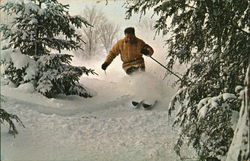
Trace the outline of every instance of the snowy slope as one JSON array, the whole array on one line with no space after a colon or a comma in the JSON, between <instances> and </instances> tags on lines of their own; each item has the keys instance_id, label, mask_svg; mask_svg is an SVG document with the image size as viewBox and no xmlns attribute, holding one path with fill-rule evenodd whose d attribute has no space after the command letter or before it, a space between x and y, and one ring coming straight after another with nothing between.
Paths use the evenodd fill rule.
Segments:
<instances>
[{"instance_id":1,"label":"snowy slope","mask_svg":"<svg viewBox=\"0 0 250 161\"><path fill-rule=\"evenodd\" d=\"M112 82L106 76L92 77L83 77L81 81L86 86L92 90L94 97L86 99L76 96L59 96L56 98L49 99L37 93L33 92L26 86L15 88L7 86L2 86L1 92L5 97L6 102L2 104L3 108L10 112L18 115L27 128L22 128L18 126L19 133L16 138L8 134L8 126L2 126L1 135L2 156L3 160L13 161L18 160L57 160L106 161L126 161L131 160L135 161L150 160L159 160L166 161L179 160L173 150L177 131L171 128L171 120L167 115L168 96L170 93L164 93L166 87L163 80L159 79L149 72L132 77L123 75L119 80ZM152 111L146 111L142 109L133 109L130 101L137 97L139 100L140 97L156 99L161 101ZM188 156L188 152L184 151L184 155Z\"/></svg>"}]
</instances>

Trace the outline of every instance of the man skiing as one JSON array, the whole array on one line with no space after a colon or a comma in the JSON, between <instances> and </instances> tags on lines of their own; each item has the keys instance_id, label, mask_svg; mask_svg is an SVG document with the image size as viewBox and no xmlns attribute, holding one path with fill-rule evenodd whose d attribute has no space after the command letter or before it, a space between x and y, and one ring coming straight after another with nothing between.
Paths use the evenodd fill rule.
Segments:
<instances>
[{"instance_id":1,"label":"man skiing","mask_svg":"<svg viewBox=\"0 0 250 161\"><path fill-rule=\"evenodd\" d=\"M150 56L154 53L153 48L140 39L135 36L135 31L133 27L129 27L124 30L125 38L118 41L112 48L106 58L105 62L101 66L103 70L107 70L106 69L111 63L116 56L120 54L121 56L121 60L123 61L123 65L122 66L126 73L129 75L137 71L145 71L145 65L143 57L143 55Z\"/></svg>"}]
</instances>

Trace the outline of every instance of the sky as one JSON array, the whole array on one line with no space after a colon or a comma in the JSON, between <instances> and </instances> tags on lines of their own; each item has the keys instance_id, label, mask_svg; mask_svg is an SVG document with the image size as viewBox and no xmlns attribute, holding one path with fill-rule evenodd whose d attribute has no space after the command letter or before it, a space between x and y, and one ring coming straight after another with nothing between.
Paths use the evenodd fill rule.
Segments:
<instances>
[{"instance_id":1,"label":"sky","mask_svg":"<svg viewBox=\"0 0 250 161\"><path fill-rule=\"evenodd\" d=\"M138 23L140 19L140 15L138 14L134 14L129 20L125 20L126 15L125 14L126 10L123 6L123 5L125 1L121 0L109 0L107 4L105 0L98 1L96 0L57 0L61 3L65 4L69 4L70 6L69 10L72 15L80 15L85 7L88 6L88 7L95 6L97 7L97 9L101 10L108 19L109 20L114 23L119 25L122 28L130 26L136 26ZM152 13L148 13L145 17L144 15L143 18L151 18Z\"/></svg>"}]
</instances>

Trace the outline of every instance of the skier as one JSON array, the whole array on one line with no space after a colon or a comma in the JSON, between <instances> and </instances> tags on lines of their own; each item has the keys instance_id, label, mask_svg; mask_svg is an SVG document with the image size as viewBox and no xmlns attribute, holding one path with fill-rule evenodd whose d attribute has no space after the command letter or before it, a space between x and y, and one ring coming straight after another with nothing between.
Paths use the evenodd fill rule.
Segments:
<instances>
[{"instance_id":1,"label":"skier","mask_svg":"<svg viewBox=\"0 0 250 161\"><path fill-rule=\"evenodd\" d=\"M151 57L152 56L154 52L153 48L140 39L135 36L135 30L133 27L129 27L124 30L125 38L118 41L112 48L107 56L105 61L102 65L101 67L104 71L107 68L116 56L121 55L121 60L123 61L123 65L122 66L126 73L129 75L139 71L145 71L145 65L143 57L143 55L149 56ZM141 106L148 110L151 109L155 105L157 101L156 101L152 104L150 104L144 103L144 99L140 101L132 101L134 108L138 108Z\"/></svg>"},{"instance_id":2,"label":"skier","mask_svg":"<svg viewBox=\"0 0 250 161\"><path fill-rule=\"evenodd\" d=\"M120 54L121 56L121 60L123 61L123 65L122 66L125 71L128 75L130 75L135 72L140 71L145 71L145 65L143 57L143 55L150 56L152 56L154 51L153 52L153 48L140 39L135 36L135 30L133 27L129 27L124 30L125 38L118 41L112 48L107 56L105 61L102 65L101 67L104 71L108 67L116 56Z\"/></svg>"}]
</instances>

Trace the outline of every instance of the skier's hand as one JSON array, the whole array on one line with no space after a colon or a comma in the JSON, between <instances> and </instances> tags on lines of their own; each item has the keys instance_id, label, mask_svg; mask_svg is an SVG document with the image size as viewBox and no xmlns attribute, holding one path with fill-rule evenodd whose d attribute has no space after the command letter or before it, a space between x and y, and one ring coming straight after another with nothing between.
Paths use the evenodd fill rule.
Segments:
<instances>
[{"instance_id":1,"label":"skier's hand","mask_svg":"<svg viewBox=\"0 0 250 161\"><path fill-rule=\"evenodd\" d=\"M148 50L144 48L142 48L141 51L142 54L148 56L150 55Z\"/></svg>"},{"instance_id":2,"label":"skier's hand","mask_svg":"<svg viewBox=\"0 0 250 161\"><path fill-rule=\"evenodd\" d=\"M107 70L105 69L107 68L109 64L105 62L104 62L101 67L103 70Z\"/></svg>"}]
</instances>

